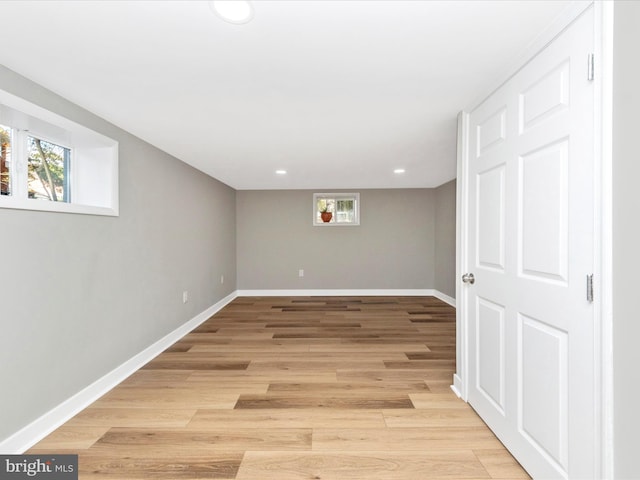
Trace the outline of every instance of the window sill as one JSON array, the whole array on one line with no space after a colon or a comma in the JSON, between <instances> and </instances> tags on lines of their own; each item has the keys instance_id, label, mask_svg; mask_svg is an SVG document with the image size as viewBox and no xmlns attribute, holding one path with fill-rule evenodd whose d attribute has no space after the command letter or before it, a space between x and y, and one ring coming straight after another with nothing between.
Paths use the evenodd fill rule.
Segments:
<instances>
[{"instance_id":1,"label":"window sill","mask_svg":"<svg viewBox=\"0 0 640 480\"><path fill-rule=\"evenodd\" d=\"M313 226L320 227L351 227L358 226L361 224L357 223L314 223Z\"/></svg>"},{"instance_id":2,"label":"window sill","mask_svg":"<svg viewBox=\"0 0 640 480\"><path fill-rule=\"evenodd\" d=\"M118 208L113 208L54 202L43 200L30 199L24 200L3 196L0 199L0 208L49 212L95 215L104 216L119 216Z\"/></svg>"}]
</instances>

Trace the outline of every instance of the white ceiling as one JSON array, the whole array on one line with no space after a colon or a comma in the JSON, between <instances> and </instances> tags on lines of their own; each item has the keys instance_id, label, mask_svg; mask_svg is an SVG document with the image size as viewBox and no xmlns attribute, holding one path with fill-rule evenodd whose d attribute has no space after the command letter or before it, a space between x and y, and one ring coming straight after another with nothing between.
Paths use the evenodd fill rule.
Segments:
<instances>
[{"instance_id":1,"label":"white ceiling","mask_svg":"<svg viewBox=\"0 0 640 480\"><path fill-rule=\"evenodd\" d=\"M566 1L347 1L254 1L255 17L248 25L227 24L212 14L207 1L20 1L0 1L0 62L10 68L186 162L237 189L274 189L291 188L330 189L435 187L455 177L456 114L494 86L500 72L534 40L570 2ZM406 168L404 175L393 175L394 168ZM287 169L287 176L275 175L275 169Z\"/></svg>"}]
</instances>

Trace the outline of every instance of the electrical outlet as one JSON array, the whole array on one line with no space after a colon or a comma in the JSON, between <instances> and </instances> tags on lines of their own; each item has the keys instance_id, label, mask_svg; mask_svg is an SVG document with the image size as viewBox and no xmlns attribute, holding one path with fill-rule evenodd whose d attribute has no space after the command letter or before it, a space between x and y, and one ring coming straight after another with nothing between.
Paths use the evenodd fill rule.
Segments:
<instances>
[{"instance_id":1,"label":"electrical outlet","mask_svg":"<svg viewBox=\"0 0 640 480\"><path fill-rule=\"evenodd\" d=\"M224 275L221 275L220 279L220 283L223 284L224 284Z\"/></svg>"},{"instance_id":2,"label":"electrical outlet","mask_svg":"<svg viewBox=\"0 0 640 480\"><path fill-rule=\"evenodd\" d=\"M304 277L304 269L299 269L299 277Z\"/></svg>"},{"instance_id":3,"label":"electrical outlet","mask_svg":"<svg viewBox=\"0 0 640 480\"><path fill-rule=\"evenodd\" d=\"M188 291L183 291L183 293L182 297L183 303L187 303L188 301Z\"/></svg>"}]
</instances>

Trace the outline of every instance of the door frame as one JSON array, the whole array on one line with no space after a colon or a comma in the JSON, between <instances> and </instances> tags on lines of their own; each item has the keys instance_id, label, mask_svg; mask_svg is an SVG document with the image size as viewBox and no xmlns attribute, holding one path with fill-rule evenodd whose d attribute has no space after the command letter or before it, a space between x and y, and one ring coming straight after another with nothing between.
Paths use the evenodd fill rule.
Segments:
<instances>
[{"instance_id":1,"label":"door frame","mask_svg":"<svg viewBox=\"0 0 640 480\"><path fill-rule=\"evenodd\" d=\"M594 291L595 358L596 372L594 399L596 410L600 413L595 420L598 457L596 465L598 478L614 478L613 463L613 393L612 238L612 103L613 55L613 24L614 2L597 0L573 2L536 40L525 52L519 56L496 79L491 90L458 114L457 160L456 251L456 372L453 378L452 390L465 401L468 401L469 359L468 313L466 307L468 295L460 279L464 273L470 271L470 260L468 256L468 162L469 114L496 90L513 76L589 7L594 5L594 88L595 92L594 117L594 204Z\"/></svg>"}]
</instances>

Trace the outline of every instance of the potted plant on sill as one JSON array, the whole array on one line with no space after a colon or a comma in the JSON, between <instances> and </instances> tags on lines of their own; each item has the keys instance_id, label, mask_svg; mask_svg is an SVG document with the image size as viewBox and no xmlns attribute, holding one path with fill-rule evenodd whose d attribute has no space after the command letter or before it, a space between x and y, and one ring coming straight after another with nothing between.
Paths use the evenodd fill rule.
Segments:
<instances>
[{"instance_id":1,"label":"potted plant on sill","mask_svg":"<svg viewBox=\"0 0 640 480\"><path fill-rule=\"evenodd\" d=\"M332 217L332 212L328 211L328 207L325 205L324 207L320 209L321 217L324 223L328 223L331 221Z\"/></svg>"}]
</instances>

